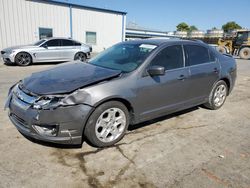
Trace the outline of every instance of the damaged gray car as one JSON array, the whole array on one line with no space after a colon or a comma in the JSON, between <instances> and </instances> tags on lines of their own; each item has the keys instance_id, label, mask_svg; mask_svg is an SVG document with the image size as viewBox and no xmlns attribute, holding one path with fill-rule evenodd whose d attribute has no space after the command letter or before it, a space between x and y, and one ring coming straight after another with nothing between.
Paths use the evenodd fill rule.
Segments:
<instances>
[{"instance_id":1,"label":"damaged gray car","mask_svg":"<svg viewBox=\"0 0 250 188\"><path fill-rule=\"evenodd\" d=\"M10 119L19 131L26 136L49 142L65 144L81 144L85 139L92 145L98 147L105 147L113 145L124 136L128 126L192 107L203 104L208 108L215 110L221 107L234 86L236 75L236 66L235 61L232 57L220 54L216 50L201 42L196 41L178 40L151 39L125 42L115 45L92 59L88 63L76 62L66 63L41 72L35 73L19 82L10 88L6 106L9 110Z\"/></svg>"}]
</instances>

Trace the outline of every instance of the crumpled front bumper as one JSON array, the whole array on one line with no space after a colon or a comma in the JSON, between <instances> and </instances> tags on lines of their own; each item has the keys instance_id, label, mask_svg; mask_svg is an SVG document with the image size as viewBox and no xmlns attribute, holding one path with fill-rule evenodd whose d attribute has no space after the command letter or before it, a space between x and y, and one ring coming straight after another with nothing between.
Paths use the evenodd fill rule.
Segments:
<instances>
[{"instance_id":1,"label":"crumpled front bumper","mask_svg":"<svg viewBox=\"0 0 250 188\"><path fill-rule=\"evenodd\" d=\"M63 107L59 107L55 109L45 110L38 110L34 109L28 104L23 102L17 97L13 96L8 105L9 109L9 117L12 122L21 133L29 137L42 141L55 143L62 144L77 145L82 143L82 138L84 127L89 116L93 109L93 107L87 105L81 104L76 105L72 106ZM57 126L57 132L56 136L49 136L40 134L37 130L34 125L45 127L50 126Z\"/></svg>"}]
</instances>

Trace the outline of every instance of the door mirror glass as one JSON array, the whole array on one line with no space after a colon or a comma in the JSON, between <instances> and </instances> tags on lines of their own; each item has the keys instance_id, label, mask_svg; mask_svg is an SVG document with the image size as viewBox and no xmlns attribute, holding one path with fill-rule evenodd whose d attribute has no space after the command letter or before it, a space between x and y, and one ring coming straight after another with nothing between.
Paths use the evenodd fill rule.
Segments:
<instances>
[{"instance_id":1,"label":"door mirror glass","mask_svg":"<svg viewBox=\"0 0 250 188\"><path fill-rule=\"evenodd\" d=\"M161 66L153 65L155 66L150 66L147 71L148 72L150 76L158 76L166 74L165 73L165 68Z\"/></svg>"}]
</instances>

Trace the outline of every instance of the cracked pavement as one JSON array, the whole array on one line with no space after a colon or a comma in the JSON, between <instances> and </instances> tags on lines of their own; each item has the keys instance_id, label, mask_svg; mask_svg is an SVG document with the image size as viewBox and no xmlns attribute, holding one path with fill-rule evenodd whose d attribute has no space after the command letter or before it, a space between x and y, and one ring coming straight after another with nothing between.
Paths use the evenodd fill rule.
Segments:
<instances>
[{"instance_id":1,"label":"cracked pavement","mask_svg":"<svg viewBox=\"0 0 250 188\"><path fill-rule=\"evenodd\" d=\"M82 148L59 148L54 145L47 145L40 143L35 143L22 136L10 122L3 107L9 87L17 81L33 72L45 69L54 66L54 64L36 65L27 67L5 66L0 61L0 106L0 115L0 187L92 187L96 188L121 187L185 187L189 188L200 187L225 187L250 188L250 88L250 60L237 60L238 66L238 77L234 92L228 97L224 106L219 111L213 111L198 107L190 109L131 127L123 139L113 147L102 149L94 148L83 142Z\"/></svg>"}]
</instances>

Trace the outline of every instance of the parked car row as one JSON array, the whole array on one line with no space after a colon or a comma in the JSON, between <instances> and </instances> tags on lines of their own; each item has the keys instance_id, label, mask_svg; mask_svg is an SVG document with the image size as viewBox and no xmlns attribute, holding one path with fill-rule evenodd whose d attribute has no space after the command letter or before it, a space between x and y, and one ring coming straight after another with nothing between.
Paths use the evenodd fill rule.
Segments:
<instances>
[{"instance_id":1,"label":"parked car row","mask_svg":"<svg viewBox=\"0 0 250 188\"><path fill-rule=\"evenodd\" d=\"M98 147L105 147L113 145L123 137L129 125L132 125L168 114L202 104L210 109L215 110L221 107L234 87L236 76L236 64L233 58L219 53L213 48L204 43L196 41L178 40L151 39L147 40L138 40L119 43L101 53L87 63L73 62L60 65L46 71L35 73L12 86L5 106L9 109L9 118L21 133L32 138L49 142L65 144L81 144L85 139L92 145ZM45 48L40 46L51 41L41 41L38 48ZM74 52L69 54L68 58L73 57Z\"/></svg>"},{"instance_id":2,"label":"parked car row","mask_svg":"<svg viewBox=\"0 0 250 188\"><path fill-rule=\"evenodd\" d=\"M92 52L92 47L87 45L71 39L61 38L51 38L47 39L43 39L38 41L33 44L29 45L12 47L4 49L0 52L5 63L14 63L20 66L26 66L32 63L51 62L62 62L76 60L84 61L90 57L90 52Z\"/></svg>"}]
</instances>

